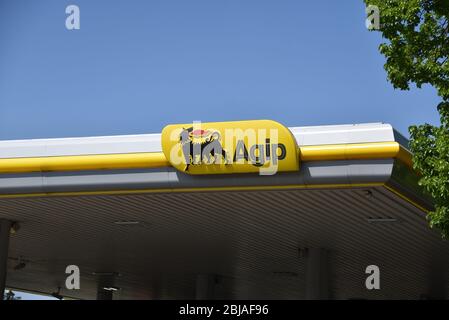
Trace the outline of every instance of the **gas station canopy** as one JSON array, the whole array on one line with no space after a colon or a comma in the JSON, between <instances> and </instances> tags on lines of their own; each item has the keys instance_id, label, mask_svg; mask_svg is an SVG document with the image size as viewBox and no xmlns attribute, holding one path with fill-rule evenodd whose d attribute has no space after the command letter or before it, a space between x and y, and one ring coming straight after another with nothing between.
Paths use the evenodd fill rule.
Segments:
<instances>
[{"instance_id":1,"label":"gas station canopy","mask_svg":"<svg viewBox=\"0 0 449 320\"><path fill-rule=\"evenodd\" d=\"M429 229L425 217L433 203L416 184L420 176L413 170L407 140L386 123L305 127L287 127L270 120L246 121L169 125L159 134L73 138L0 141L0 219L20 228L9 236L6 259L6 287L49 294L58 290L65 297L88 299L109 297L104 288L118 299L210 298L215 299L356 299L446 297L449 248L436 231ZM65 287L67 265L77 265L81 273L81 289L72 291ZM381 290L367 290L365 268L370 265L379 266L381 276Z\"/></svg>"}]
</instances>

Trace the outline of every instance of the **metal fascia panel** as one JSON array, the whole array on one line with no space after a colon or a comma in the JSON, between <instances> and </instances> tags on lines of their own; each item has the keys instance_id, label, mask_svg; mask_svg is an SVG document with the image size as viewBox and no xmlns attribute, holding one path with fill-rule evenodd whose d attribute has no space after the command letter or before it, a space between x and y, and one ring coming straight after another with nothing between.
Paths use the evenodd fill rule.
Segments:
<instances>
[{"instance_id":1,"label":"metal fascia panel","mask_svg":"<svg viewBox=\"0 0 449 320\"><path fill-rule=\"evenodd\" d=\"M160 134L143 134L139 135L131 135L75 138L40 139L0 141L0 158L39 157L53 156L86 155L151 152L162 152ZM367 124L324 126L298 127L289 127L299 146L329 144L361 143L395 141L393 130L390 124Z\"/></svg>"},{"instance_id":2,"label":"metal fascia panel","mask_svg":"<svg viewBox=\"0 0 449 320\"><path fill-rule=\"evenodd\" d=\"M48 172L27 174L9 174L0 176L0 194L4 194L71 192L121 190L169 190L188 188L196 189L206 188L263 186L318 185L331 184L382 183L389 180L394 160L386 159L364 161L329 161L304 163L300 172L288 173L281 173L271 176L263 176L256 174L240 174L205 176L191 176L178 171L173 168L138 169L118 170L106 170L63 172Z\"/></svg>"},{"instance_id":3,"label":"metal fascia panel","mask_svg":"<svg viewBox=\"0 0 449 320\"><path fill-rule=\"evenodd\" d=\"M372 124L358 124L346 125L324 126L302 127L289 127L295 137L299 146L331 144L367 143L372 142L382 142L395 141L395 139L392 126L388 124L378 123Z\"/></svg>"}]
</instances>

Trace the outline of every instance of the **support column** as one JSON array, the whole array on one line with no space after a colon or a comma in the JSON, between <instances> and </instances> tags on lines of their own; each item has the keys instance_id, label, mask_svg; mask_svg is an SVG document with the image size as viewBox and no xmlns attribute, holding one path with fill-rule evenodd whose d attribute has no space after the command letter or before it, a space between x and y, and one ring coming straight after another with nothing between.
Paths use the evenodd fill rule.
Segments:
<instances>
[{"instance_id":1,"label":"support column","mask_svg":"<svg viewBox=\"0 0 449 320\"><path fill-rule=\"evenodd\" d=\"M306 299L313 300L324 300L330 298L329 287L329 267L328 250L321 248L313 248L308 250L307 256L306 271Z\"/></svg>"},{"instance_id":2,"label":"support column","mask_svg":"<svg viewBox=\"0 0 449 320\"><path fill-rule=\"evenodd\" d=\"M97 289L97 295L96 299L99 300L113 300L113 291L111 290L106 290L103 288L113 287L114 281L114 277L112 276L100 276L98 280Z\"/></svg>"},{"instance_id":3,"label":"support column","mask_svg":"<svg viewBox=\"0 0 449 320\"><path fill-rule=\"evenodd\" d=\"M214 298L214 294L216 281L216 275L206 274L208 275L198 275L196 281L196 299L199 300L205 300L212 299Z\"/></svg>"},{"instance_id":4,"label":"support column","mask_svg":"<svg viewBox=\"0 0 449 320\"><path fill-rule=\"evenodd\" d=\"M97 295L96 300L113 300L113 291L104 290L104 289L99 287L97 290Z\"/></svg>"},{"instance_id":5,"label":"support column","mask_svg":"<svg viewBox=\"0 0 449 320\"><path fill-rule=\"evenodd\" d=\"M6 283L7 269L8 256L9 242L10 231L12 223L10 220L0 219L0 289L1 295L0 300L4 300L4 295Z\"/></svg>"}]
</instances>

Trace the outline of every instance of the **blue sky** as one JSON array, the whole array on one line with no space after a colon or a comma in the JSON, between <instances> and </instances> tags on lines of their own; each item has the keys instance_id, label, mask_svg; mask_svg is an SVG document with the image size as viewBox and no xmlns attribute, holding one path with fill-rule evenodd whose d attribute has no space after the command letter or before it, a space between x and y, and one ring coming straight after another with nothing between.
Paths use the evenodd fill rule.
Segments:
<instances>
[{"instance_id":1,"label":"blue sky","mask_svg":"<svg viewBox=\"0 0 449 320\"><path fill-rule=\"evenodd\" d=\"M38 294L34 294L25 292L17 291L13 291L15 294L15 298L20 298L20 300L57 300L57 299L51 296L42 295Z\"/></svg>"},{"instance_id":2,"label":"blue sky","mask_svg":"<svg viewBox=\"0 0 449 320\"><path fill-rule=\"evenodd\" d=\"M410 123L439 123L435 107L439 100L433 88L405 91L394 90L386 80L384 61L377 48L381 41L380 34L366 31L363 0L332 1L264 0L151 0L144 1L103 0L0 0L0 139L17 139L146 133L159 132L166 124L189 122L193 120L218 121L267 118L292 126L373 122L388 122L405 134ZM81 12L81 29L69 31L65 27L65 7L70 4L78 5Z\"/></svg>"}]
</instances>

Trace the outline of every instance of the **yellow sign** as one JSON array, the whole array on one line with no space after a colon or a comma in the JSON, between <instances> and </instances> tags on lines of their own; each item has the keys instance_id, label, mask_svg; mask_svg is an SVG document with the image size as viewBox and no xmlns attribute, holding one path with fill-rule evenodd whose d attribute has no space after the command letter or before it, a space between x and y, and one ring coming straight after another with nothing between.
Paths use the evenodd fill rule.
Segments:
<instances>
[{"instance_id":1,"label":"yellow sign","mask_svg":"<svg viewBox=\"0 0 449 320\"><path fill-rule=\"evenodd\" d=\"M168 125L162 130L162 148L165 156L174 168L189 174L214 174L258 172L263 175L271 175L279 172L299 170L299 162L296 141L289 129L274 121L268 120L254 120L250 121L222 122L201 123L195 122L190 124Z\"/></svg>"}]
</instances>

